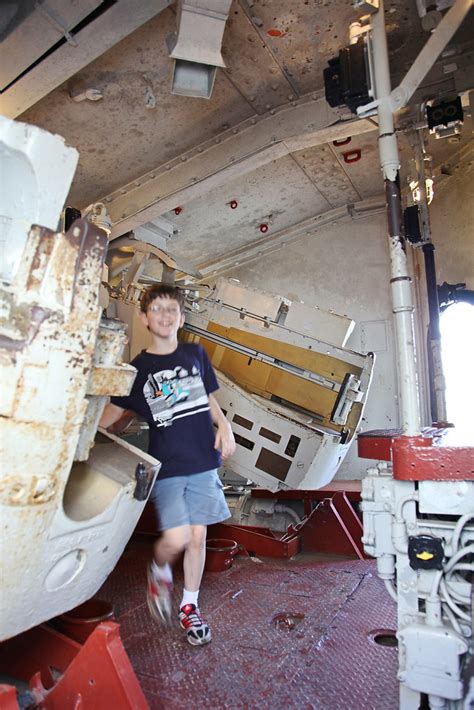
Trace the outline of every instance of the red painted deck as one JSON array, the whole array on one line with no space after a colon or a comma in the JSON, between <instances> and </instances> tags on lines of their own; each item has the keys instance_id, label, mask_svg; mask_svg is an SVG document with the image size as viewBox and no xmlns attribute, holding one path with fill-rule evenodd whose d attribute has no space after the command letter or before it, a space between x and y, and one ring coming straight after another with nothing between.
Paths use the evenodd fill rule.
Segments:
<instances>
[{"instance_id":1,"label":"red painted deck","mask_svg":"<svg viewBox=\"0 0 474 710\"><path fill-rule=\"evenodd\" d=\"M374 561L336 561L300 554L295 559L283 560L236 558L232 568L224 572L206 573L201 587L200 606L212 629L213 639L209 646L196 648L189 646L177 621L169 628L156 625L149 615L145 599L145 568L151 553L151 539L137 537L132 539L117 566L97 596L113 602L124 645L151 709L178 710L253 710L257 709L392 710L398 709L397 648L375 644L371 634L376 630L396 629L395 606L376 575ZM295 625L290 631L284 623L279 628L274 619L279 614L294 615ZM180 600L182 577L180 569L175 572L177 605Z\"/></svg>"}]
</instances>

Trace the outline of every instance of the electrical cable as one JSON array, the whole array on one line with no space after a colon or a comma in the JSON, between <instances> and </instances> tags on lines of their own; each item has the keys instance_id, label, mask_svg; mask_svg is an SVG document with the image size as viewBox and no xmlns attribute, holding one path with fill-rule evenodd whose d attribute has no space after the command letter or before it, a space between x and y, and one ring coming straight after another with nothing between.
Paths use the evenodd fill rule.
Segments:
<instances>
[{"instance_id":1,"label":"electrical cable","mask_svg":"<svg viewBox=\"0 0 474 710\"><path fill-rule=\"evenodd\" d=\"M454 555L458 551L459 541L462 530L465 525L469 520L474 519L474 513L467 513L459 518L454 528L453 533L451 539L451 546Z\"/></svg>"},{"instance_id":2,"label":"electrical cable","mask_svg":"<svg viewBox=\"0 0 474 710\"><path fill-rule=\"evenodd\" d=\"M385 579L384 578L384 583L387 590L392 599L396 602L398 602L398 599L396 589L394 584L391 580Z\"/></svg>"},{"instance_id":3,"label":"electrical cable","mask_svg":"<svg viewBox=\"0 0 474 710\"><path fill-rule=\"evenodd\" d=\"M471 619L469 614L461 609L459 607L451 598L448 591L447 591L445 582L442 579L440 583L441 595L442 599L446 602L453 612L460 618L468 622L470 622Z\"/></svg>"}]
</instances>

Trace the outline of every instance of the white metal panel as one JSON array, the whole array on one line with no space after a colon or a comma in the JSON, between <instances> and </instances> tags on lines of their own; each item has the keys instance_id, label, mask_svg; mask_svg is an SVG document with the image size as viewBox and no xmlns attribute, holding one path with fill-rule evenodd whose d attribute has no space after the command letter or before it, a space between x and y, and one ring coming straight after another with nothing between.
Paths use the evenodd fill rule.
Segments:
<instances>
[{"instance_id":1,"label":"white metal panel","mask_svg":"<svg viewBox=\"0 0 474 710\"><path fill-rule=\"evenodd\" d=\"M286 301L282 297L255 289L245 287L241 285L235 280L218 279L213 297L216 301L226 305L230 305L235 308L273 320L276 320L280 307Z\"/></svg>"},{"instance_id":2,"label":"white metal panel","mask_svg":"<svg viewBox=\"0 0 474 710\"><path fill-rule=\"evenodd\" d=\"M48 50L61 39L82 20L101 4L101 0L48 0L48 2L37 2L31 13L7 35L1 44L0 65L0 87L2 91L22 73L26 70ZM70 36L69 41L75 42Z\"/></svg>"},{"instance_id":3,"label":"white metal panel","mask_svg":"<svg viewBox=\"0 0 474 710\"><path fill-rule=\"evenodd\" d=\"M49 93L130 33L168 6L171 0L141 0L139 4L132 0L119 0L90 25L74 35L75 46L68 42L64 44L45 58L12 85L0 98L0 112L11 118L17 117ZM53 132L57 130L54 126L55 120L48 122L44 127ZM20 50L24 50L27 43L21 41ZM78 141L77 148L82 149ZM94 200L86 200L87 204ZM42 121L37 121L39 126Z\"/></svg>"},{"instance_id":4,"label":"white metal panel","mask_svg":"<svg viewBox=\"0 0 474 710\"><path fill-rule=\"evenodd\" d=\"M225 41L223 51L226 67L225 73L229 80L239 91L257 113L262 114L274 107L296 99L298 95L291 78L282 68L278 61L269 49L266 43L262 41L258 30L245 11L245 7L236 3L227 24ZM311 86L308 91L315 88Z\"/></svg>"},{"instance_id":5,"label":"white metal panel","mask_svg":"<svg viewBox=\"0 0 474 710\"><path fill-rule=\"evenodd\" d=\"M280 234L288 234L293 227L295 219L301 220L312 217L316 213L325 211L328 204L304 173L297 166L291 156L286 155L278 160L268 162L249 173L244 181L240 175L209 192L206 198L198 197L185 204L182 212L177 216L172 212L165 215L179 225L180 231L170 245L170 251L185 254L199 265L229 254L231 263L234 264L253 250L271 246ZM231 256L240 247L246 254ZM268 225L268 231L263 233L259 230L262 224ZM234 210L229 206L233 199L238 203Z\"/></svg>"},{"instance_id":6,"label":"white metal panel","mask_svg":"<svg viewBox=\"0 0 474 710\"><path fill-rule=\"evenodd\" d=\"M383 189L383 180L380 168L377 139L377 133L371 133L366 136L354 135L350 143L340 146L329 145L328 150L332 151L346 177L356 188L361 199L365 199L371 195L375 194Z\"/></svg>"},{"instance_id":7,"label":"white metal panel","mask_svg":"<svg viewBox=\"0 0 474 710\"><path fill-rule=\"evenodd\" d=\"M38 224L54 230L58 224L60 213L72 180L79 156L75 149L67 147L61 137L52 135L38 128L0 116L0 157L2 169L2 188L0 195L0 276L9 281L12 277L24 248L29 230L32 224Z\"/></svg>"},{"instance_id":8,"label":"white metal panel","mask_svg":"<svg viewBox=\"0 0 474 710\"><path fill-rule=\"evenodd\" d=\"M350 349L343 349L330 343L318 339L314 336L303 334L281 325L247 314L242 318L241 313L237 310L215 304L209 300L203 302L202 313L186 312L186 322L190 325L205 331L209 322L218 323L229 328L235 328L262 336L275 339L286 343L334 357L362 368L367 361L367 357Z\"/></svg>"},{"instance_id":9,"label":"white metal panel","mask_svg":"<svg viewBox=\"0 0 474 710\"><path fill-rule=\"evenodd\" d=\"M271 491L302 488L307 489L317 489L329 483L334 476L348 447L341 444L339 435L321 428L313 421L305 424L305 418L263 398L250 395L218 371L217 374L220 387L214 394L230 422L236 435L237 445L237 452L226 461L226 466L239 475ZM291 436L299 440L295 455L286 453ZM243 427L234 421L234 415L242 417L252 424L252 428ZM261 433L263 428L280 437L279 441L273 441ZM275 473L271 471L273 460L276 469L282 464L283 469ZM261 462L267 458L268 466Z\"/></svg>"},{"instance_id":10,"label":"white metal panel","mask_svg":"<svg viewBox=\"0 0 474 710\"><path fill-rule=\"evenodd\" d=\"M325 198L330 206L333 207L358 202L360 197L357 191L357 186L350 181L333 154L328 145L323 145L299 151L293 154L293 158Z\"/></svg>"},{"instance_id":11,"label":"white metal panel","mask_svg":"<svg viewBox=\"0 0 474 710\"><path fill-rule=\"evenodd\" d=\"M3 507L2 522L9 534L1 536L2 590L0 597L0 639L6 639L66 611L91 598L114 568L143 510L146 501L138 501L132 496L135 487L134 472L137 464L143 460L158 463L128 443L115 441L110 443L96 445L87 464L76 464L71 473L64 497L64 508L60 500L45 506L31 505L20 510L14 506ZM23 544L25 537L35 544Z\"/></svg>"},{"instance_id":12,"label":"white metal panel","mask_svg":"<svg viewBox=\"0 0 474 710\"><path fill-rule=\"evenodd\" d=\"M296 301L291 303L288 314L285 320L285 326L288 328L343 348L354 327L354 321L346 316L340 315L333 312L325 311L315 306L310 306Z\"/></svg>"}]
</instances>

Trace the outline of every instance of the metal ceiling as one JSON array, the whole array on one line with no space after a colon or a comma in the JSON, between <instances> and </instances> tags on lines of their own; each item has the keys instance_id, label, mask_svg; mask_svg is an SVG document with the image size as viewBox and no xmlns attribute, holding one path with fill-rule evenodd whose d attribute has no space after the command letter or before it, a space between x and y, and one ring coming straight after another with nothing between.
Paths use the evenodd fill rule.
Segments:
<instances>
[{"instance_id":1,"label":"metal ceiling","mask_svg":"<svg viewBox=\"0 0 474 710\"><path fill-rule=\"evenodd\" d=\"M7 51L11 59L4 66L3 81L8 87L0 97L0 111L13 116L23 106L19 119L61 135L80 152L80 161L67 203L82 208L92 202L105 199L112 216L116 236L162 215L177 229L168 242L170 251L199 265L288 230L309 219L377 196L382 190L375 122L355 120L347 110L330 110L324 99L323 68L348 42L348 27L357 17L350 0L233 0L221 50L228 68L219 69L210 101L170 94L172 66L166 39L176 30L176 8L168 2L93 1L47 0L30 5L0 44L1 59ZM391 66L394 84L402 77L430 35L421 28L415 0L385 3ZM473 11L443 56L427 77L425 95L437 96L473 86ZM430 141L435 165L470 160L473 137L466 122L461 142ZM407 165L410 151L402 137L400 146ZM332 141L352 136L350 143L335 146Z\"/></svg>"}]
</instances>

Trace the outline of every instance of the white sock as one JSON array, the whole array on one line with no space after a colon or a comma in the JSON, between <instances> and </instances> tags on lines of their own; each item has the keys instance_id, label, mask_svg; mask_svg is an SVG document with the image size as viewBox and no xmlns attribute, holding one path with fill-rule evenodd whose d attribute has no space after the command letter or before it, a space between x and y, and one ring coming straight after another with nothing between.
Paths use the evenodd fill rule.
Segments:
<instances>
[{"instance_id":1,"label":"white sock","mask_svg":"<svg viewBox=\"0 0 474 710\"><path fill-rule=\"evenodd\" d=\"M180 604L180 609L187 604L194 604L197 609L198 606L198 600L199 590L195 591L196 592L189 591L183 588L183 595L182 600Z\"/></svg>"},{"instance_id":2,"label":"white sock","mask_svg":"<svg viewBox=\"0 0 474 710\"><path fill-rule=\"evenodd\" d=\"M170 566L167 562L164 566L160 566L152 559L151 568L152 566L152 571L154 575L158 579L164 579L170 582L173 580L172 571Z\"/></svg>"}]
</instances>

